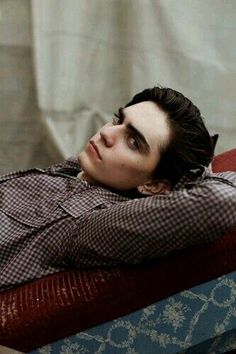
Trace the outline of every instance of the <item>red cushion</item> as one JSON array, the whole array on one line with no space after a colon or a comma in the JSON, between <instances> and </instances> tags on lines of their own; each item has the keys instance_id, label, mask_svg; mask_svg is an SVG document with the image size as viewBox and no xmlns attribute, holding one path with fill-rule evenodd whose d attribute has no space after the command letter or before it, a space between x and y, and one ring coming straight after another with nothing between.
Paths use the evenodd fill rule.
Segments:
<instances>
[{"instance_id":1,"label":"red cushion","mask_svg":"<svg viewBox=\"0 0 236 354\"><path fill-rule=\"evenodd\" d=\"M213 159L212 168L214 172L220 172L229 170L230 171L235 171L236 173L236 149L233 149L218 155Z\"/></svg>"},{"instance_id":2,"label":"red cushion","mask_svg":"<svg viewBox=\"0 0 236 354\"><path fill-rule=\"evenodd\" d=\"M90 327L126 314L155 302L180 291L186 289L228 273L236 269L236 231L227 234L224 238L208 244L194 246L150 263L127 267L117 267L112 269L82 270L73 270L52 275L19 287L0 293L0 306L1 310L0 323L0 344L24 351L30 351L48 343L73 334ZM236 148L214 158L213 165L213 171L232 170L236 171Z\"/></svg>"}]
</instances>

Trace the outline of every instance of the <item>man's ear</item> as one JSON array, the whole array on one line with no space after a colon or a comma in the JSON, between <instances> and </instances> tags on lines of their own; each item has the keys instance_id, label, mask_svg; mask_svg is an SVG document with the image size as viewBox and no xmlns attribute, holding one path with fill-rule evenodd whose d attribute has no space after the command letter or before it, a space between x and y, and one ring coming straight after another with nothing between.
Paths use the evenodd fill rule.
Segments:
<instances>
[{"instance_id":1,"label":"man's ear","mask_svg":"<svg viewBox=\"0 0 236 354\"><path fill-rule=\"evenodd\" d=\"M171 189L171 185L169 181L167 180L151 180L153 181L149 181L142 185L137 187L138 191L142 194L147 195L166 194L168 194L169 193Z\"/></svg>"}]
</instances>

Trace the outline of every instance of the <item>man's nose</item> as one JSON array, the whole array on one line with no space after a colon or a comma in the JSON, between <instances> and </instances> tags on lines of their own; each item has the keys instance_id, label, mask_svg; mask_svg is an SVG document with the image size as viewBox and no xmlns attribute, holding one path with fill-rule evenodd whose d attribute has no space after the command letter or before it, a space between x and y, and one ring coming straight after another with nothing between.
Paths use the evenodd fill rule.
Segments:
<instances>
[{"instance_id":1,"label":"man's nose","mask_svg":"<svg viewBox=\"0 0 236 354\"><path fill-rule=\"evenodd\" d=\"M104 143L105 146L108 147L112 147L114 145L117 138L117 134L118 132L116 128L118 128L115 126L105 126L101 128L100 133L101 138Z\"/></svg>"}]
</instances>

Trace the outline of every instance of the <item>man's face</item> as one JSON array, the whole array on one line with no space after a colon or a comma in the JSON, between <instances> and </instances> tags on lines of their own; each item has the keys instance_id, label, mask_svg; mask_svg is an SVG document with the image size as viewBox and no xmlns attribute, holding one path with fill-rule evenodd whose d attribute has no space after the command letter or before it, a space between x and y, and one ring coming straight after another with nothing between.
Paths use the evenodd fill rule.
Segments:
<instances>
[{"instance_id":1,"label":"man's face","mask_svg":"<svg viewBox=\"0 0 236 354\"><path fill-rule=\"evenodd\" d=\"M82 168L85 174L85 178L90 182L103 185L120 190L127 190L144 184L152 179L152 175L160 158L161 147L167 145L170 137L170 129L167 123L167 116L154 102L146 101L119 110L118 117L114 116L113 120L105 125L93 136L79 155L79 159Z\"/></svg>"}]
</instances>

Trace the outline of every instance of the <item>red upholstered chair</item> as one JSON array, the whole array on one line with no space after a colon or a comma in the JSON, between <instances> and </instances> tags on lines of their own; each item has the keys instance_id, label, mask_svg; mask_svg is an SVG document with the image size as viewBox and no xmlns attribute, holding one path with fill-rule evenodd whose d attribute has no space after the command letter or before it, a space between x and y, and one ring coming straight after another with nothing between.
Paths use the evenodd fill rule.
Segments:
<instances>
[{"instance_id":1,"label":"red upholstered chair","mask_svg":"<svg viewBox=\"0 0 236 354\"><path fill-rule=\"evenodd\" d=\"M24 351L30 351L44 345L106 321L111 320L158 301L173 294L228 273L236 269L236 229L215 242L191 247L155 261L137 266L121 267L110 269L82 270L73 270L55 274L13 289L0 293L0 344ZM213 171L236 170L236 148L215 157L213 164Z\"/></svg>"}]
</instances>

